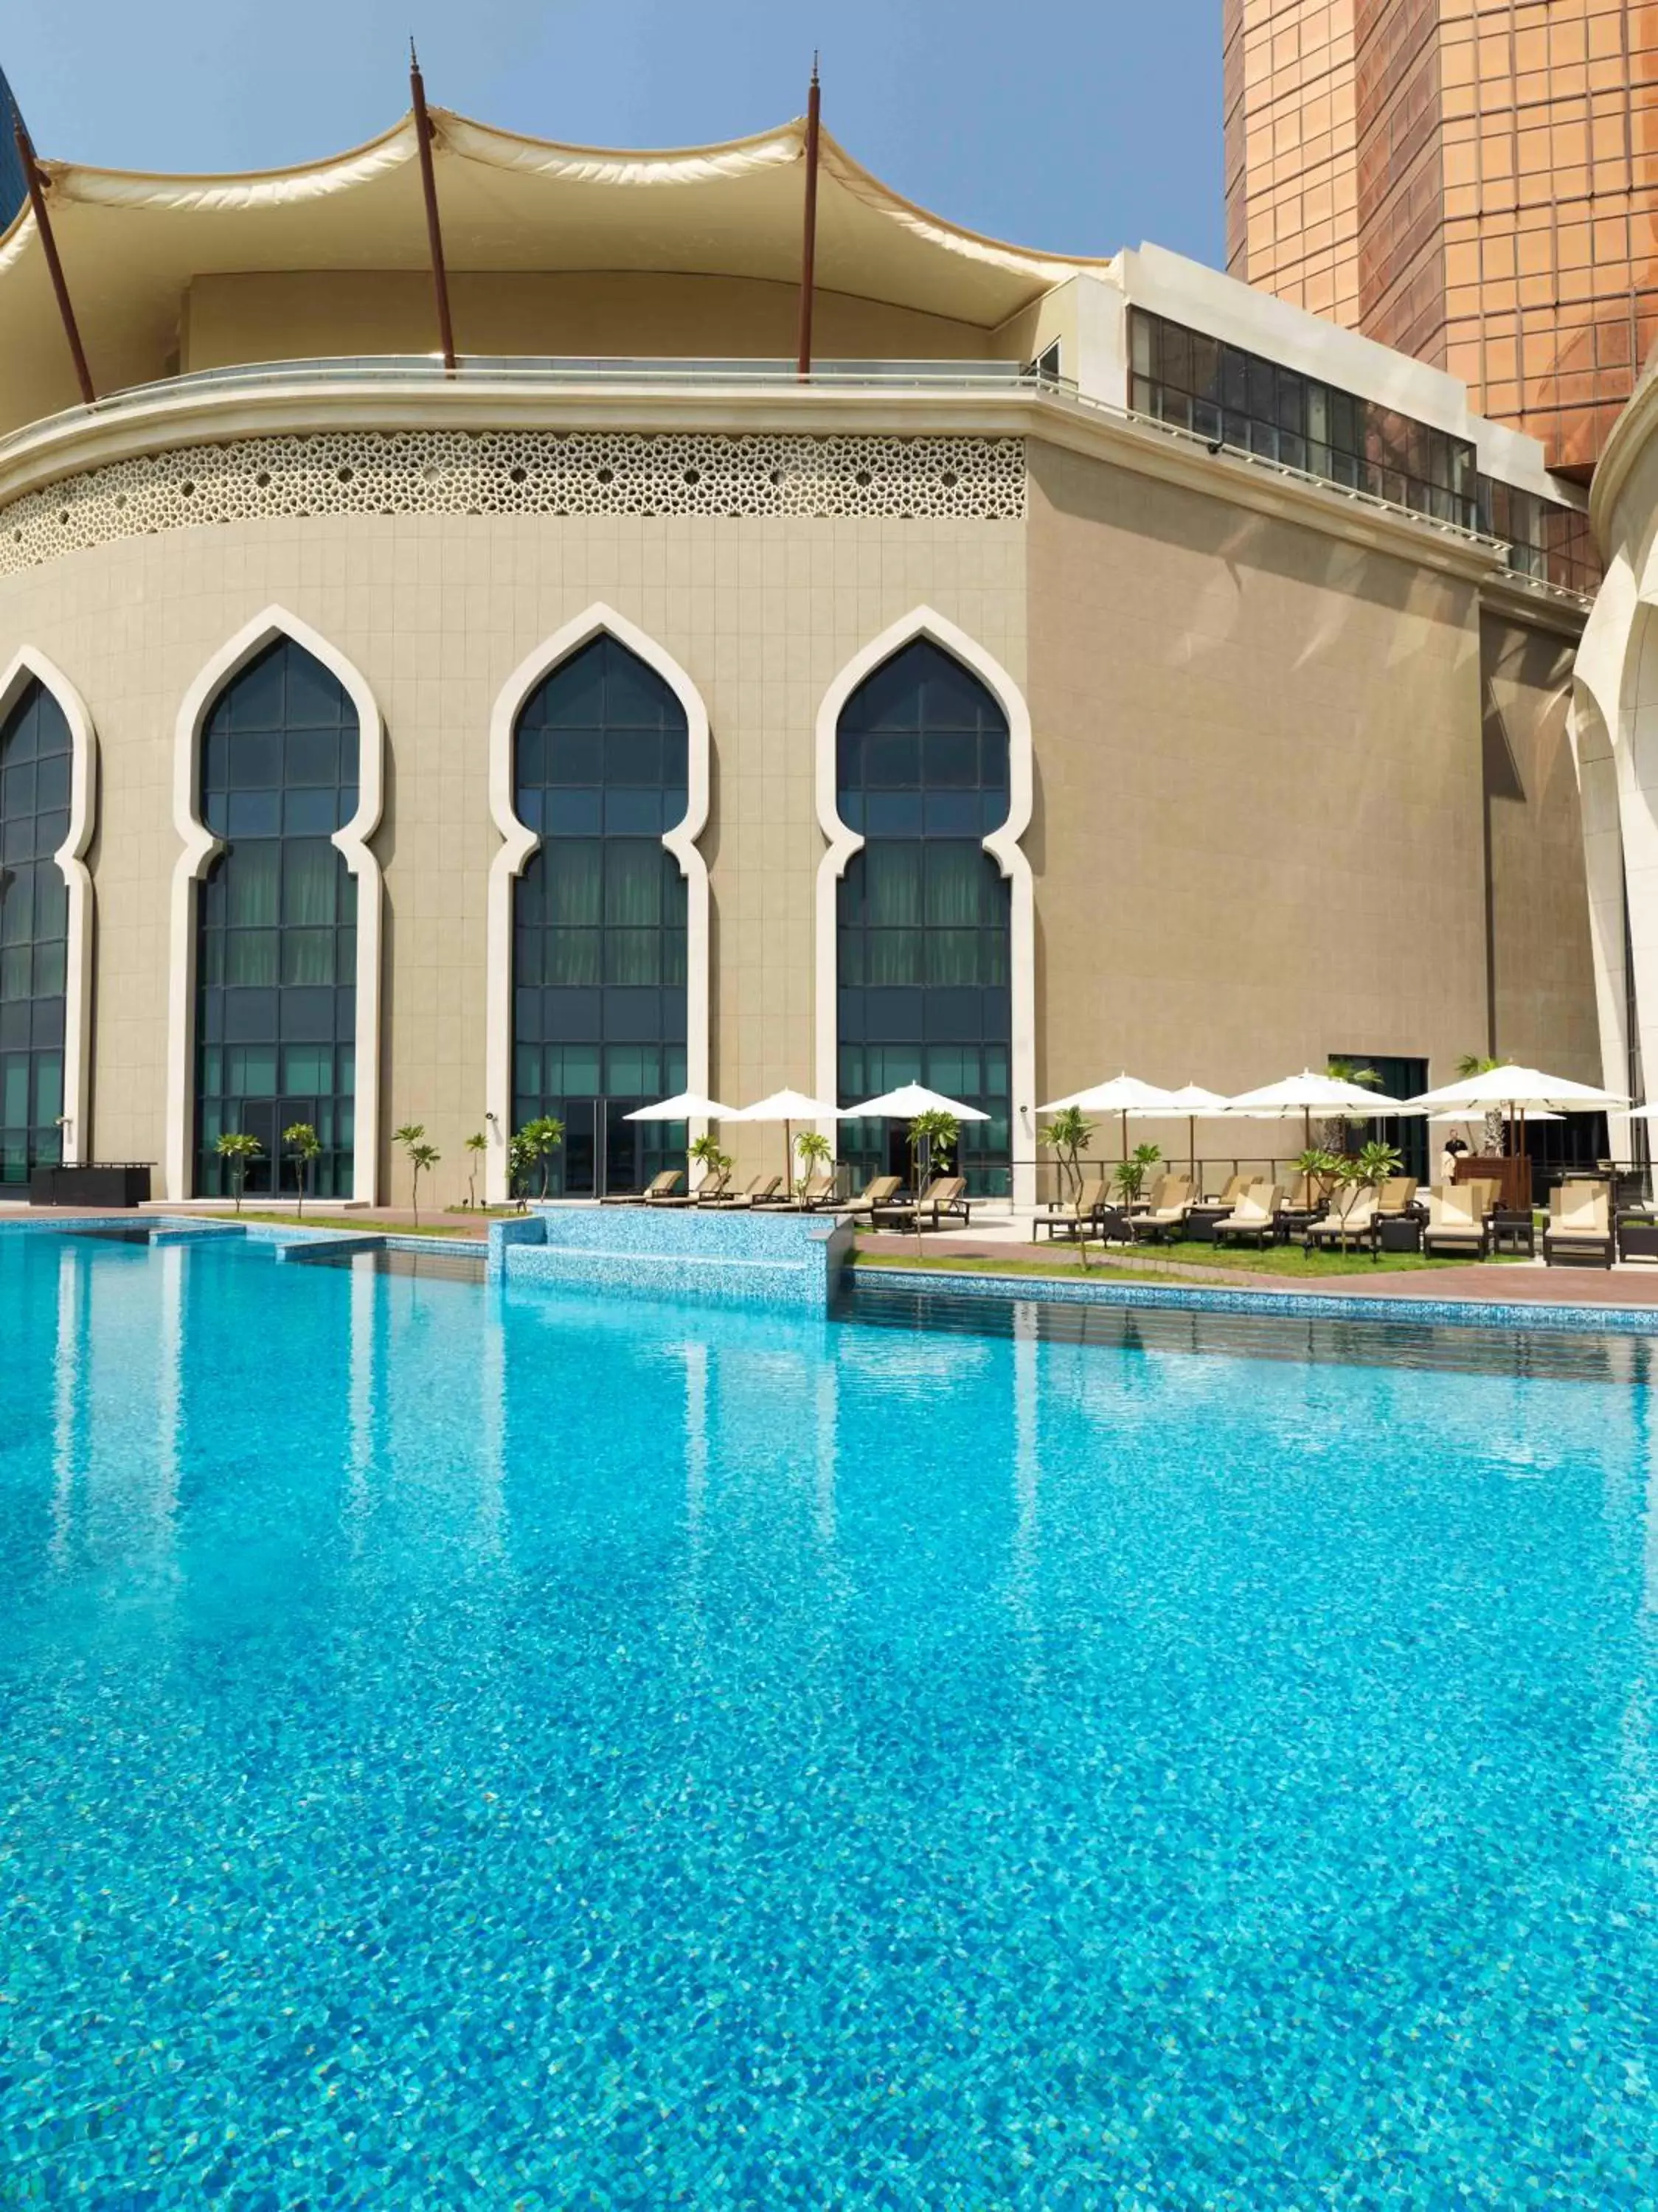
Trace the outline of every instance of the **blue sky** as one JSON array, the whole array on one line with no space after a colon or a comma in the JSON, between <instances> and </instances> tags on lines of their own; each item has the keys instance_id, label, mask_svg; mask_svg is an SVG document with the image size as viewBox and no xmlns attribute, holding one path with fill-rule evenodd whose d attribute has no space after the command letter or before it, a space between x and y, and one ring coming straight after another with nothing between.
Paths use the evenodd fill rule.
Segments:
<instances>
[{"instance_id":1,"label":"blue sky","mask_svg":"<svg viewBox=\"0 0 1658 2212\"><path fill-rule=\"evenodd\" d=\"M196 171L272 166L332 154L384 128L406 106L405 37L415 33L432 101L539 136L585 143L659 147L743 135L802 111L814 45L823 48L825 122L857 156L899 191L967 226L1051 250L1100 254L1147 238L1216 264L1222 254L1219 0L1052 0L1031 7L1004 0L50 0L27 6L0 6L0 56L41 152L114 167Z\"/></svg>"}]
</instances>

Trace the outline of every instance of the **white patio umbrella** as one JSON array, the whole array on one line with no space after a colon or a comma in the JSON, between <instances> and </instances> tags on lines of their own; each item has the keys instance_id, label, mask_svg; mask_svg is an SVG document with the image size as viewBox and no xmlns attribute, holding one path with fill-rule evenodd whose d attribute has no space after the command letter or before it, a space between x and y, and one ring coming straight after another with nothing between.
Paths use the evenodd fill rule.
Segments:
<instances>
[{"instance_id":1,"label":"white patio umbrella","mask_svg":"<svg viewBox=\"0 0 1658 2212\"><path fill-rule=\"evenodd\" d=\"M1227 1100L1225 1115L1240 1118L1292 1119L1298 1114L1303 1119L1305 1148L1311 1151L1311 1119L1315 1113L1325 1118L1338 1115L1368 1118L1412 1111L1422 1102L1403 1103L1383 1092L1311 1069Z\"/></svg>"},{"instance_id":2,"label":"white patio umbrella","mask_svg":"<svg viewBox=\"0 0 1658 2212\"><path fill-rule=\"evenodd\" d=\"M948 1113L960 1121L984 1121L991 1118L987 1113L911 1082L875 1097L841 1109L842 1119L913 1119L921 1113L938 1111Z\"/></svg>"},{"instance_id":3,"label":"white patio umbrella","mask_svg":"<svg viewBox=\"0 0 1658 2212\"><path fill-rule=\"evenodd\" d=\"M1224 1097L1194 1084L1189 1084L1169 1094L1171 1104L1189 1121L1189 1170L1195 1179L1195 1122L1198 1118L1219 1118L1224 1115L1228 1103ZM1152 1109L1135 1109L1149 1115Z\"/></svg>"},{"instance_id":4,"label":"white patio umbrella","mask_svg":"<svg viewBox=\"0 0 1658 2212\"><path fill-rule=\"evenodd\" d=\"M1130 1114L1178 1117L1183 1109L1172 1102L1175 1095L1125 1073L1106 1082L1069 1095L1039 1108L1039 1113L1052 1113L1075 1107L1087 1111L1119 1114L1121 1118L1121 1146L1124 1160L1127 1158L1127 1123Z\"/></svg>"},{"instance_id":5,"label":"white patio umbrella","mask_svg":"<svg viewBox=\"0 0 1658 2212\"><path fill-rule=\"evenodd\" d=\"M1622 1111L1629 1106L1628 1097L1511 1062L1422 1094L1406 1103L1421 1109L1462 1108L1482 1113L1488 1109L1500 1109L1509 1118L1534 1109L1574 1111Z\"/></svg>"},{"instance_id":6,"label":"white patio umbrella","mask_svg":"<svg viewBox=\"0 0 1658 2212\"><path fill-rule=\"evenodd\" d=\"M705 1095L686 1091L636 1109L622 1117L628 1121L671 1121L700 1120L728 1120L735 1117L735 1110ZM687 1156L687 1176L690 1171L690 1161Z\"/></svg>"},{"instance_id":7,"label":"white patio umbrella","mask_svg":"<svg viewBox=\"0 0 1658 2212\"><path fill-rule=\"evenodd\" d=\"M843 1111L838 1106L809 1097L798 1091L786 1088L741 1109L728 1118L747 1123L784 1123L786 1134L785 1184L792 1192L794 1176L792 1127L795 1122L841 1119Z\"/></svg>"}]
</instances>

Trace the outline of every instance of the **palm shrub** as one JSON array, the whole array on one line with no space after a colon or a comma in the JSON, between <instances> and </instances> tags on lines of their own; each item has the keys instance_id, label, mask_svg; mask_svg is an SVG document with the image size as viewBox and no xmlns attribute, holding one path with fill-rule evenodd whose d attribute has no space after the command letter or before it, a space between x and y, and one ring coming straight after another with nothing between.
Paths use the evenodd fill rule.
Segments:
<instances>
[{"instance_id":1,"label":"palm shrub","mask_svg":"<svg viewBox=\"0 0 1658 2212\"><path fill-rule=\"evenodd\" d=\"M1161 1159L1161 1148L1155 1145L1145 1143L1136 1146L1133 1154L1119 1164L1115 1172L1114 1180L1116 1188L1125 1202L1131 1205L1137 1203L1143 1194L1147 1176Z\"/></svg>"},{"instance_id":2,"label":"palm shrub","mask_svg":"<svg viewBox=\"0 0 1658 2212\"><path fill-rule=\"evenodd\" d=\"M425 1134L423 1124L404 1124L393 1132L393 1142L402 1146L412 1165L414 1150L423 1140Z\"/></svg>"},{"instance_id":3,"label":"palm shrub","mask_svg":"<svg viewBox=\"0 0 1658 2212\"><path fill-rule=\"evenodd\" d=\"M469 1135L465 1141L466 1149L472 1157L468 1167L468 1207L475 1210L477 1204L475 1183L481 1156L487 1152L489 1140L486 1133L480 1131Z\"/></svg>"},{"instance_id":4,"label":"palm shrub","mask_svg":"<svg viewBox=\"0 0 1658 2212\"><path fill-rule=\"evenodd\" d=\"M1327 1060L1326 1072L1332 1079L1368 1089L1379 1090L1381 1086L1381 1078L1375 1069L1333 1056ZM1324 1149L1338 1156L1345 1152L1345 1133L1352 1116L1343 1115L1329 1117L1323 1124Z\"/></svg>"},{"instance_id":5,"label":"palm shrub","mask_svg":"<svg viewBox=\"0 0 1658 2212\"><path fill-rule=\"evenodd\" d=\"M217 1155L228 1164L231 1174L236 1213L241 1213L247 1168L252 1161L262 1156L263 1148L257 1138L247 1133L224 1133L216 1139L215 1148Z\"/></svg>"},{"instance_id":6,"label":"palm shrub","mask_svg":"<svg viewBox=\"0 0 1658 2212\"><path fill-rule=\"evenodd\" d=\"M1060 1169L1061 1196L1064 1196L1068 1182L1073 1196L1080 1196L1082 1183L1079 1158L1094 1136L1094 1127L1078 1106L1063 1108L1052 1116L1042 1135L1042 1140L1056 1155Z\"/></svg>"},{"instance_id":7,"label":"palm shrub","mask_svg":"<svg viewBox=\"0 0 1658 2212\"><path fill-rule=\"evenodd\" d=\"M710 1133L705 1133L692 1142L687 1149L688 1159L700 1164L704 1170L703 1182L706 1182L723 1172L728 1172L732 1164L730 1158L722 1148L718 1139Z\"/></svg>"},{"instance_id":8,"label":"palm shrub","mask_svg":"<svg viewBox=\"0 0 1658 2212\"><path fill-rule=\"evenodd\" d=\"M422 1174L429 1172L441 1161L441 1154L431 1144L424 1142L413 1142L407 1148L411 1168L412 1207L415 1230L418 1229L418 1198L419 1182Z\"/></svg>"},{"instance_id":9,"label":"palm shrub","mask_svg":"<svg viewBox=\"0 0 1658 2212\"><path fill-rule=\"evenodd\" d=\"M296 1163L297 1188L297 1215L302 1218L309 1173L315 1160L320 1156L322 1147L314 1126L305 1122L296 1122L283 1130L283 1140Z\"/></svg>"},{"instance_id":10,"label":"palm shrub","mask_svg":"<svg viewBox=\"0 0 1658 2212\"><path fill-rule=\"evenodd\" d=\"M1483 1121L1483 1151L1488 1156L1501 1157L1506 1150L1505 1119L1501 1105L1486 1107ZM1457 1074L1465 1079L1492 1072L1506 1063L1492 1057L1475 1054L1462 1054L1457 1061Z\"/></svg>"}]
</instances>

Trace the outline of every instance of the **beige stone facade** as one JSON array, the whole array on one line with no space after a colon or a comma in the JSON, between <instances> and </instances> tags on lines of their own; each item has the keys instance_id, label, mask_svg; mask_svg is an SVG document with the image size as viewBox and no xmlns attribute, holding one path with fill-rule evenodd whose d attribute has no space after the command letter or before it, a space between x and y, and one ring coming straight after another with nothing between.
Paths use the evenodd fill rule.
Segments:
<instances>
[{"instance_id":1,"label":"beige stone facade","mask_svg":"<svg viewBox=\"0 0 1658 2212\"><path fill-rule=\"evenodd\" d=\"M488 795L490 714L510 672L594 601L613 607L684 667L707 704L713 738L710 817L699 842L710 876L710 1089L739 1102L788 1083L811 1089L820 974L814 891L826 842L814 810L815 720L825 691L868 641L921 605L958 627L1022 686L1032 715L1036 802L1023 845L1035 878L1035 1097L1016 1098L1015 1155L1034 1157L1033 1106L1125 1064L1149 1079L1238 1090L1341 1050L1422 1057L1441 1080L1461 1052L1497 1047L1587 1079L1598 1073L1577 805L1563 742L1560 672L1570 643L1557 628L1487 617L1483 665L1480 583L1337 532L1334 516L1271 514L1132 468L1033 439L1024 519L338 515L192 526L79 550L0 580L0 665L32 645L77 685L95 726L102 775L89 860L96 894L90 1154L161 1161L167 1152L169 906L180 849L173 800L179 706L201 668L264 609L285 609L361 672L385 718L387 795L373 846L385 875L380 1190L402 1190L387 1131L419 1120L443 1155L436 1197L464 1192L464 1137L483 1123L489 1016L485 914L497 832ZM1483 836L1496 709L1514 758L1491 799L1490 920ZM757 1130L735 1149L758 1159L775 1139Z\"/></svg>"}]
</instances>

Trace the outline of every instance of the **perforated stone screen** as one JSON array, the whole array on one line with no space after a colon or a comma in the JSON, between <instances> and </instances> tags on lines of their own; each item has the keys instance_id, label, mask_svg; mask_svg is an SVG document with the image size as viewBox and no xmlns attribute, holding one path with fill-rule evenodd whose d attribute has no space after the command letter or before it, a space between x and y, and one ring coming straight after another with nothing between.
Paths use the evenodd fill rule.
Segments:
<instances>
[{"instance_id":1,"label":"perforated stone screen","mask_svg":"<svg viewBox=\"0 0 1658 2212\"><path fill-rule=\"evenodd\" d=\"M582 434L542 432L415 432L286 435L191 447L114 463L20 497L0 509L0 574L33 567L67 551L177 528L271 516L418 514L1020 519L1025 512L1025 443L1021 438Z\"/></svg>"}]
</instances>

